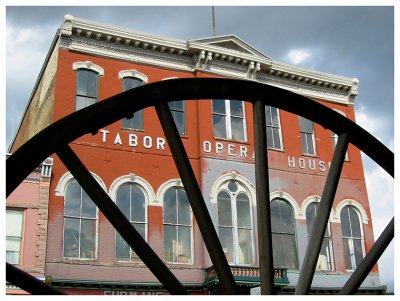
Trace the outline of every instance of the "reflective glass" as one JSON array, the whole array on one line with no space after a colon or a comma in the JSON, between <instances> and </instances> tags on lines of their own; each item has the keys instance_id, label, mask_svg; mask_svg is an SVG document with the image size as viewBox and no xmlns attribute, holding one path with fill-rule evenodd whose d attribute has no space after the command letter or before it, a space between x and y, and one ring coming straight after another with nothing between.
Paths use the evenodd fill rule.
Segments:
<instances>
[{"instance_id":1,"label":"reflective glass","mask_svg":"<svg viewBox=\"0 0 400 301\"><path fill-rule=\"evenodd\" d=\"M186 194L184 190L183 189L179 189L177 190L178 202L178 224L185 225L191 225L191 221L190 204Z\"/></svg>"},{"instance_id":2,"label":"reflective glass","mask_svg":"<svg viewBox=\"0 0 400 301\"><path fill-rule=\"evenodd\" d=\"M97 98L98 88L98 73L94 71L85 69L79 69L77 72L77 95L86 96Z\"/></svg>"},{"instance_id":3,"label":"reflective glass","mask_svg":"<svg viewBox=\"0 0 400 301\"><path fill-rule=\"evenodd\" d=\"M342 236L345 237L350 237L352 236L351 231L349 215L349 209L347 205L346 207L342 209L340 215L342 232Z\"/></svg>"},{"instance_id":4,"label":"reflective glass","mask_svg":"<svg viewBox=\"0 0 400 301\"><path fill-rule=\"evenodd\" d=\"M251 228L250 204L247 194L241 193L237 196L236 200L237 210L237 219L238 227L244 227Z\"/></svg>"},{"instance_id":5,"label":"reflective glass","mask_svg":"<svg viewBox=\"0 0 400 301\"><path fill-rule=\"evenodd\" d=\"M178 247L177 242L176 226L164 225L163 229L164 247L164 259L169 262L174 262L176 257L177 245Z\"/></svg>"},{"instance_id":6,"label":"reflective glass","mask_svg":"<svg viewBox=\"0 0 400 301\"><path fill-rule=\"evenodd\" d=\"M229 263L233 263L234 262L233 243L233 237L232 228L228 227L228 228L223 227L219 227L218 229L219 233L218 233L220 241L222 247L226 257Z\"/></svg>"},{"instance_id":7,"label":"reflective glass","mask_svg":"<svg viewBox=\"0 0 400 301\"><path fill-rule=\"evenodd\" d=\"M228 226L232 226L232 218L231 203L231 199L230 195L226 192L224 191L220 191L217 197L218 211L218 223L219 225Z\"/></svg>"},{"instance_id":8,"label":"reflective glass","mask_svg":"<svg viewBox=\"0 0 400 301\"><path fill-rule=\"evenodd\" d=\"M145 197L143 192L137 185L131 184L130 185L131 192L130 190L131 209L131 221L138 222L145 222L146 219L145 214L146 209L145 206Z\"/></svg>"},{"instance_id":9,"label":"reflective glass","mask_svg":"<svg viewBox=\"0 0 400 301\"><path fill-rule=\"evenodd\" d=\"M238 229L239 250L239 264L252 264L253 262L252 245L251 234L251 230L245 229Z\"/></svg>"},{"instance_id":10,"label":"reflective glass","mask_svg":"<svg viewBox=\"0 0 400 301\"><path fill-rule=\"evenodd\" d=\"M135 88L142 85L143 83L140 79L136 78L129 77L125 77L124 79L123 77L123 90L125 91L130 89Z\"/></svg>"},{"instance_id":11,"label":"reflective glass","mask_svg":"<svg viewBox=\"0 0 400 301\"><path fill-rule=\"evenodd\" d=\"M178 229L178 243L177 258L177 262L184 263L189 263L191 259L191 235L190 230L191 232L191 227L179 226Z\"/></svg>"},{"instance_id":12,"label":"reflective glass","mask_svg":"<svg viewBox=\"0 0 400 301\"><path fill-rule=\"evenodd\" d=\"M313 122L307 119L300 116L298 118L299 121L300 131L303 133L313 134Z\"/></svg>"},{"instance_id":13,"label":"reflective glass","mask_svg":"<svg viewBox=\"0 0 400 301\"><path fill-rule=\"evenodd\" d=\"M79 236L80 228L80 221L79 219L71 218L65 218L64 221L64 249L63 256L66 257L72 257L79 258L79 254L80 234Z\"/></svg>"},{"instance_id":14,"label":"reflective glass","mask_svg":"<svg viewBox=\"0 0 400 301\"><path fill-rule=\"evenodd\" d=\"M179 133L180 134L185 134L185 117L184 112L176 111L172 111L172 115Z\"/></svg>"},{"instance_id":15,"label":"reflective glass","mask_svg":"<svg viewBox=\"0 0 400 301\"><path fill-rule=\"evenodd\" d=\"M213 121L214 137L227 138L226 120L226 116L217 115L213 115Z\"/></svg>"},{"instance_id":16,"label":"reflective glass","mask_svg":"<svg viewBox=\"0 0 400 301\"><path fill-rule=\"evenodd\" d=\"M235 100L230 100L230 109L231 115L235 116L242 117L244 116L243 107L243 101Z\"/></svg>"},{"instance_id":17,"label":"reflective glass","mask_svg":"<svg viewBox=\"0 0 400 301\"><path fill-rule=\"evenodd\" d=\"M92 220L88 220L82 219L81 222L81 236L80 247L81 251L80 258L95 258L95 249L96 227L96 221Z\"/></svg>"},{"instance_id":18,"label":"reflective glass","mask_svg":"<svg viewBox=\"0 0 400 301\"><path fill-rule=\"evenodd\" d=\"M116 232L116 260L121 261L129 261L130 259L130 247L118 232Z\"/></svg>"},{"instance_id":19,"label":"reflective glass","mask_svg":"<svg viewBox=\"0 0 400 301\"><path fill-rule=\"evenodd\" d=\"M349 206L348 211L349 209L349 215L351 223L352 237L357 238L362 238L361 230L361 226L359 217L357 213L354 208Z\"/></svg>"},{"instance_id":20,"label":"reflective glass","mask_svg":"<svg viewBox=\"0 0 400 301\"><path fill-rule=\"evenodd\" d=\"M82 210L81 217L90 218L96 218L97 210L97 208L93 201L92 201L83 189L82 190Z\"/></svg>"},{"instance_id":21,"label":"reflective glass","mask_svg":"<svg viewBox=\"0 0 400 301\"><path fill-rule=\"evenodd\" d=\"M277 128L272 128L273 135L273 139L274 145L273 147L277 149L281 149L280 132L281 131Z\"/></svg>"},{"instance_id":22,"label":"reflective glass","mask_svg":"<svg viewBox=\"0 0 400 301\"><path fill-rule=\"evenodd\" d=\"M244 119L240 118L232 117L231 119L232 135L232 139L236 140L243 141L245 140L244 129Z\"/></svg>"},{"instance_id":23,"label":"reflective glass","mask_svg":"<svg viewBox=\"0 0 400 301\"><path fill-rule=\"evenodd\" d=\"M226 100L218 99L213 99L212 101L212 105L213 113L224 114L226 114L225 101Z\"/></svg>"},{"instance_id":24,"label":"reflective glass","mask_svg":"<svg viewBox=\"0 0 400 301\"><path fill-rule=\"evenodd\" d=\"M164 218L163 216L164 223L169 223L176 224L177 222L177 206L176 201L177 203L176 196L176 188L172 188L167 190L164 196L163 212Z\"/></svg>"},{"instance_id":25,"label":"reflective glass","mask_svg":"<svg viewBox=\"0 0 400 301\"><path fill-rule=\"evenodd\" d=\"M130 209L130 194L129 185L123 184L125 185L121 185L118 189L116 199L116 203L118 207L129 221L130 219L130 215L129 217Z\"/></svg>"},{"instance_id":26,"label":"reflective glass","mask_svg":"<svg viewBox=\"0 0 400 301\"><path fill-rule=\"evenodd\" d=\"M64 209L65 215L70 216L74 216L78 217L80 216L81 206L81 188L77 181L75 180L71 180L73 181L69 182L66 190L65 203L65 207Z\"/></svg>"}]
</instances>

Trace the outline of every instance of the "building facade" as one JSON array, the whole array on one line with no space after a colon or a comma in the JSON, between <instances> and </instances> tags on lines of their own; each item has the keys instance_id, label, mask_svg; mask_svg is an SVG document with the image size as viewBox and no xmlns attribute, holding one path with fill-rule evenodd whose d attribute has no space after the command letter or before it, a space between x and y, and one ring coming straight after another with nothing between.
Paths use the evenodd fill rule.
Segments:
<instances>
[{"instance_id":1,"label":"building facade","mask_svg":"<svg viewBox=\"0 0 400 301\"><path fill-rule=\"evenodd\" d=\"M337 111L354 121L354 100L357 94L358 80L309 70L275 61L233 35L185 41L159 37L104 25L66 15L51 47L12 146L13 151L46 126L80 109L137 86L174 78L220 77L246 79L272 85L304 95ZM189 204L172 156L154 108L150 107L99 130L97 134L83 136L69 144L102 187L153 249L192 294L218 294L220 286ZM248 294L250 288L259 285L257 225L254 160L254 138L252 104L244 100L228 99L210 99L201 101L181 100L168 103L227 258L241 293ZM48 283L72 294L165 294L165 290L97 208L58 158L54 155L53 170L50 184L45 273ZM311 121L273 107L266 106L271 209L276 285L280 293L291 293L296 284L337 139L336 134ZM312 284L312 292L334 291L340 289L374 243L372 223L360 151L350 144ZM369 292L382 292L376 265L359 290Z\"/></svg>"},{"instance_id":2,"label":"building facade","mask_svg":"<svg viewBox=\"0 0 400 301\"><path fill-rule=\"evenodd\" d=\"M25 179L19 186L6 200L6 242L5 246L6 252L6 262L14 265L35 277L44 280L45 272L45 262L47 239L48 208L50 182L53 158L48 158ZM26 292L7 282L6 285L6 294L26 294Z\"/></svg>"}]
</instances>

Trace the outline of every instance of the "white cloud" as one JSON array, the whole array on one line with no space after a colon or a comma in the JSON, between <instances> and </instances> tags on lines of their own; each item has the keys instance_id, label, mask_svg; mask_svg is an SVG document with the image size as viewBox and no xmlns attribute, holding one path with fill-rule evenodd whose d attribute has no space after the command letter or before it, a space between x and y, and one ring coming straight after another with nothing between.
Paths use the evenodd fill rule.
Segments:
<instances>
[{"instance_id":1,"label":"white cloud","mask_svg":"<svg viewBox=\"0 0 400 301\"><path fill-rule=\"evenodd\" d=\"M287 53L286 58L287 59L289 63L296 65L308 63L310 60L311 62L312 54L311 50L307 49L292 49Z\"/></svg>"}]
</instances>

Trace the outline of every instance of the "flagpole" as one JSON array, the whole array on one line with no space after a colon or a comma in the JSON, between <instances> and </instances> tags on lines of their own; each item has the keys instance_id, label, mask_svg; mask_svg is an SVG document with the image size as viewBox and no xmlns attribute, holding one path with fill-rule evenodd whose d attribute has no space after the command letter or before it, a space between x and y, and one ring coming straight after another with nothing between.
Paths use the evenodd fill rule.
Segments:
<instances>
[{"instance_id":1,"label":"flagpole","mask_svg":"<svg viewBox=\"0 0 400 301\"><path fill-rule=\"evenodd\" d=\"M215 19L215 13L214 6L212 6L212 13L213 33L214 37L216 36L216 32Z\"/></svg>"}]
</instances>

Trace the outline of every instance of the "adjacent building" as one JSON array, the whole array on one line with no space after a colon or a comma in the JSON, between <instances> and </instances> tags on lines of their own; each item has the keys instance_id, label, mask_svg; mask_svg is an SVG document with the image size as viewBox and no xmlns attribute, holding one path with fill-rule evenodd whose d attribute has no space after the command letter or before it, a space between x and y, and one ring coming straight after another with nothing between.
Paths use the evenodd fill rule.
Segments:
<instances>
[{"instance_id":1,"label":"adjacent building","mask_svg":"<svg viewBox=\"0 0 400 301\"><path fill-rule=\"evenodd\" d=\"M354 121L354 104L359 80L306 69L276 61L233 35L190 40L186 41L156 36L96 23L66 15L50 49L12 146L13 151L46 126L78 110L128 89L154 82L176 78L222 77L244 79L272 85L304 95L337 111ZM220 286L188 201L154 108L149 107L102 129L96 134L83 136L69 144L102 187L165 263L192 294L219 294ZM255 195L254 140L252 105L242 99L209 99L200 101L182 100L170 102L169 106L185 147L225 253L241 293L246 294L259 283L256 199ZM97 208L55 154L49 190L46 255L44 273L48 283L71 294L165 294L165 290ZM271 209L276 283L279 293L292 293L296 284L338 135L311 121L273 107L266 106ZM335 292L342 286L374 243L372 221L360 151L350 144L321 251L311 291L315 293ZM383 292L376 265L360 288L360 292L373 293Z\"/></svg>"}]
</instances>

